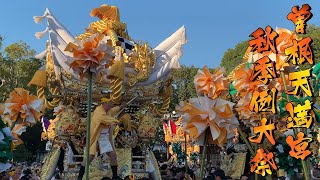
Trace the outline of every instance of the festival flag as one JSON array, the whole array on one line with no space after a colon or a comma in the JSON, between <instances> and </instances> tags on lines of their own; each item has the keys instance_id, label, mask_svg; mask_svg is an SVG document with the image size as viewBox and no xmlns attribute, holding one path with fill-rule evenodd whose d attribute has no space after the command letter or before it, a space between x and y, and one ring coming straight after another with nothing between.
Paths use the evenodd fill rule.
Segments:
<instances>
[{"instance_id":1,"label":"festival flag","mask_svg":"<svg viewBox=\"0 0 320 180\"><path fill-rule=\"evenodd\" d=\"M177 127L176 127L175 123L171 120L169 120L170 125L171 129L170 127L171 131L172 134L176 134Z\"/></svg>"},{"instance_id":2,"label":"festival flag","mask_svg":"<svg viewBox=\"0 0 320 180\"><path fill-rule=\"evenodd\" d=\"M168 128L166 123L164 121L163 125L163 129L165 136L167 133L167 128Z\"/></svg>"}]
</instances>

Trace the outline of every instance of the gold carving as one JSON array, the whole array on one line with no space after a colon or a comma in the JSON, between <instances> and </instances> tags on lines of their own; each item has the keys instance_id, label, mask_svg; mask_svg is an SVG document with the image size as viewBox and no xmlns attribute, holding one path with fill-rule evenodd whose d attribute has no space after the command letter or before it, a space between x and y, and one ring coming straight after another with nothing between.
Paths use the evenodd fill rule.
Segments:
<instances>
[{"instance_id":1,"label":"gold carving","mask_svg":"<svg viewBox=\"0 0 320 180\"><path fill-rule=\"evenodd\" d=\"M44 180L51 179L52 175L53 176L57 163L59 159L60 151L61 153L60 147L54 147L51 151L46 157L45 161L42 167L40 177Z\"/></svg>"},{"instance_id":2,"label":"gold carving","mask_svg":"<svg viewBox=\"0 0 320 180\"><path fill-rule=\"evenodd\" d=\"M74 107L69 105L59 116L60 116L60 120L57 122L56 129L56 135L61 136L68 136L73 135L76 133L79 123L79 117Z\"/></svg>"},{"instance_id":3,"label":"gold carving","mask_svg":"<svg viewBox=\"0 0 320 180\"><path fill-rule=\"evenodd\" d=\"M49 90L50 93L55 96L59 96L60 95L60 91L57 85L55 72L54 71L54 66L52 56L49 47L48 43L47 45L47 50L46 65L46 69L47 83ZM37 97L43 99L44 103L44 108L52 109L60 103L61 98L57 97L54 97L52 101L48 101L45 95L43 86L37 86ZM63 88L63 83L61 79L59 81L62 88Z\"/></svg>"},{"instance_id":4,"label":"gold carving","mask_svg":"<svg viewBox=\"0 0 320 180\"><path fill-rule=\"evenodd\" d=\"M116 36L120 36L126 39L130 39L130 38L126 29L126 24L121 22L120 21L120 14L118 9L116 6L102 5L101 7L93 9L90 14L93 17L97 17L101 20L90 24L85 33L77 37L77 39L81 39L80 40L89 36L92 34L99 32L99 33L110 36L112 43L113 46L119 45L118 37Z\"/></svg>"},{"instance_id":5,"label":"gold carving","mask_svg":"<svg viewBox=\"0 0 320 180\"><path fill-rule=\"evenodd\" d=\"M155 105L156 104L151 104L150 107L153 113L157 114L158 115L162 115L166 113L169 107L171 99L172 93L172 79L168 79L164 84L164 85L160 91L159 95L163 98L162 99L163 102L160 108Z\"/></svg>"},{"instance_id":6,"label":"gold carving","mask_svg":"<svg viewBox=\"0 0 320 180\"><path fill-rule=\"evenodd\" d=\"M131 62L134 66L135 71L138 73L137 75L129 74L128 73L129 77L128 83L130 87L134 85L138 82L140 82L144 81L148 79L151 73L152 68L155 66L155 60L156 62L155 56L155 52L149 46L147 43L142 44L141 42L136 44L130 55L131 59L130 58Z\"/></svg>"}]
</instances>

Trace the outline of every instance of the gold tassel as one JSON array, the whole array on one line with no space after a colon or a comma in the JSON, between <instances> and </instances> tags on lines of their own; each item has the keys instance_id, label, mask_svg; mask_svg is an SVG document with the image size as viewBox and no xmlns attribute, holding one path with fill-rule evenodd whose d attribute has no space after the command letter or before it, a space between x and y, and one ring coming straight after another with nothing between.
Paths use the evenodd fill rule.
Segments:
<instances>
[{"instance_id":1,"label":"gold tassel","mask_svg":"<svg viewBox=\"0 0 320 180\"><path fill-rule=\"evenodd\" d=\"M152 111L153 112L158 115L162 115L166 113L169 107L171 99L172 93L172 89L171 82L166 82L168 83L164 88L163 92L160 93L161 97L162 95L163 102L161 107L159 108L154 105L151 105L150 107Z\"/></svg>"},{"instance_id":2,"label":"gold tassel","mask_svg":"<svg viewBox=\"0 0 320 180\"><path fill-rule=\"evenodd\" d=\"M113 65L111 66L110 71L108 75L108 77L111 81L110 88L112 91L111 96L111 100L116 104L120 104L122 96L123 85L124 73L124 62L122 61L115 61Z\"/></svg>"},{"instance_id":3,"label":"gold tassel","mask_svg":"<svg viewBox=\"0 0 320 180\"><path fill-rule=\"evenodd\" d=\"M37 24L43 21L45 17L46 18L49 14L50 15L48 10L47 8L43 16L33 16L33 18L36 24L37 22Z\"/></svg>"},{"instance_id":4,"label":"gold tassel","mask_svg":"<svg viewBox=\"0 0 320 180\"><path fill-rule=\"evenodd\" d=\"M36 32L35 35L37 39L41 39L48 31L49 33L49 28L47 27L44 31L40 32Z\"/></svg>"},{"instance_id":5,"label":"gold tassel","mask_svg":"<svg viewBox=\"0 0 320 180\"><path fill-rule=\"evenodd\" d=\"M114 30L110 29L109 29L107 33L110 37L112 42L112 44L114 47L118 45L120 44L118 44L119 42L118 37Z\"/></svg>"},{"instance_id":6,"label":"gold tassel","mask_svg":"<svg viewBox=\"0 0 320 180\"><path fill-rule=\"evenodd\" d=\"M115 77L114 76L111 80L111 91L112 89L111 100L116 104L120 104L121 102L123 86L122 82L124 81L119 78Z\"/></svg>"},{"instance_id":7,"label":"gold tassel","mask_svg":"<svg viewBox=\"0 0 320 180\"><path fill-rule=\"evenodd\" d=\"M125 75L124 70L124 66L125 66L123 61L120 61L116 60L112 63L114 64L112 65L108 74L107 78L116 77L120 79L121 80L123 80Z\"/></svg>"},{"instance_id":8,"label":"gold tassel","mask_svg":"<svg viewBox=\"0 0 320 180\"><path fill-rule=\"evenodd\" d=\"M44 106L45 104L44 108L52 109L58 105L61 99L59 98L55 98L57 97L53 98L53 100L52 101L48 101L45 96L44 91L44 87L39 87L38 85L37 90L37 94L38 98L40 98L44 100ZM54 95L59 95L59 91L57 87L53 88L49 88L50 93L52 93Z\"/></svg>"},{"instance_id":9,"label":"gold tassel","mask_svg":"<svg viewBox=\"0 0 320 180\"><path fill-rule=\"evenodd\" d=\"M46 75L46 71L44 70L37 70L34 75L32 79L28 84L29 88L32 85L34 85L42 87L46 87L46 81L47 83Z\"/></svg>"}]
</instances>

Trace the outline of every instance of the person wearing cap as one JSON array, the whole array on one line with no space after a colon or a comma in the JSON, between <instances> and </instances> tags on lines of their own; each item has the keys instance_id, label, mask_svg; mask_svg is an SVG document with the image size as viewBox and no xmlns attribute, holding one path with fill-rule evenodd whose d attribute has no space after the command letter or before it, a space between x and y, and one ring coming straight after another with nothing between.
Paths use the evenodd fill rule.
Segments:
<instances>
[{"instance_id":1,"label":"person wearing cap","mask_svg":"<svg viewBox=\"0 0 320 180\"><path fill-rule=\"evenodd\" d=\"M115 117L124 106L114 104L112 100L103 103L95 109L92 115L91 121L90 134L90 147L89 152L90 156L89 163L93 160L98 150L100 154L107 153L110 159L110 164L112 171L113 177L111 178L115 179L119 178L117 174L117 169L118 165L117 161L117 157L113 140L112 135L113 135L114 125L120 122ZM80 171L78 176L78 180L80 180L83 178L85 170L85 158L81 164ZM122 112L119 117L123 118L128 116L121 116Z\"/></svg>"}]
</instances>

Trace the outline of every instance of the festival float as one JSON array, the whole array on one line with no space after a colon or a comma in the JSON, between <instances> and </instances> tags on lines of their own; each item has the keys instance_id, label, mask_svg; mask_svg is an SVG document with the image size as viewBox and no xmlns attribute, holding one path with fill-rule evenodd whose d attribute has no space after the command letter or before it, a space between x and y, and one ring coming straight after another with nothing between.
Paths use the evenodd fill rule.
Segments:
<instances>
[{"instance_id":1,"label":"festival float","mask_svg":"<svg viewBox=\"0 0 320 180\"><path fill-rule=\"evenodd\" d=\"M98 16L99 20L90 24L83 34L74 36L62 25L50 11L46 9L44 15L34 17L36 24L47 19L47 27L45 31L36 33L36 38L41 38L47 33L49 37L45 50L36 57L45 60L45 65L36 72L28 86L36 86L38 99L43 101L42 112L49 110L54 111L54 118L50 119L42 115L43 130L42 138L52 143L52 148L45 159L41 174L41 179L51 179L57 166L65 178L74 179L78 176L78 166L85 155L85 135L87 131L88 119L88 109L92 111L103 102L111 101L118 104L126 104L125 113L127 114L126 118L121 118L121 122L115 129L113 133L118 158L118 173L121 178L132 175L136 177L148 177L149 173L156 179L161 179L157 162L147 142L155 136L161 117L168 109L172 94L170 72L175 68L179 68L179 59L182 54L182 46L186 43L185 30L183 26L153 49L148 43L133 40L129 35L126 24L120 21L119 9L115 6L104 5L94 8L90 14L93 18ZM112 176L107 157L97 155L90 166L89 175L90 179L100 179L107 176Z\"/></svg>"},{"instance_id":2,"label":"festival float","mask_svg":"<svg viewBox=\"0 0 320 180\"><path fill-rule=\"evenodd\" d=\"M47 33L49 37L45 50L36 57L45 60L45 65L36 72L29 85L37 88L36 96L22 88L14 89L0 110L0 136L1 148L0 167L8 169L12 155L12 145L20 145L22 141L19 137L27 127L41 121L43 125L42 139L48 141L49 152L44 161L40 179L51 179L58 167L64 178L77 179L80 164L89 154L91 114L103 103L124 104L124 116L114 115L119 121L111 135L115 142L119 176L134 178L148 177L154 179L161 179L158 165L149 142L156 137L158 128L163 124L166 143L171 144L168 149L178 163L188 165L187 154L192 162L193 152L199 152L202 145L200 179L204 179L204 168L207 162L207 149L211 146L219 147L220 156L217 160L227 176L237 179L244 173L245 165L249 165L249 171L255 174L255 179L259 179L258 175L271 179L276 176L285 176L295 179L297 174L302 174L307 180L311 179L312 167L319 166L319 144L320 140L319 129L320 115L318 102L319 94L320 62L316 63L312 48L312 38L300 35L306 33L306 23L312 16L309 5L305 4L300 10L298 6L293 7L287 18L293 22L296 27L295 32L284 28L273 29L269 26L255 30L251 35L242 63L236 66L227 77L224 68L217 68L211 71L207 66L198 70L194 78L194 84L197 96L180 102L176 107L177 120L162 124L165 119L161 117L167 112L172 94L172 80L169 74L175 68L179 68L179 59L182 54L182 46L186 43L185 28L181 27L167 39L154 48L141 41L135 41L130 37L125 23L121 22L118 7L103 5L92 10L90 15L101 19L90 24L83 34L75 37L60 23L47 8L43 16L34 16L36 24L46 19L48 24L45 31L36 33L36 38L41 38ZM86 179L100 179L107 176L111 177L110 159L103 155L98 154L90 165L86 162ZM53 112L53 117L46 117L46 111ZM250 160L246 162L247 153Z\"/></svg>"}]
</instances>

